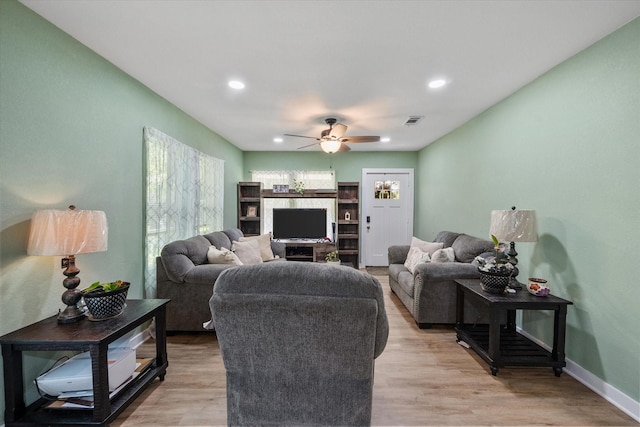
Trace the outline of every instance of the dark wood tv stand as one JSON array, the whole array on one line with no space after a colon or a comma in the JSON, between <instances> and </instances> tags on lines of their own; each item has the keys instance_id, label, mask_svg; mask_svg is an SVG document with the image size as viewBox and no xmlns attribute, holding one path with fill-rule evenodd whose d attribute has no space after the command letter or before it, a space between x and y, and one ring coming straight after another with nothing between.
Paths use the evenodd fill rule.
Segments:
<instances>
[{"instance_id":1,"label":"dark wood tv stand","mask_svg":"<svg viewBox=\"0 0 640 427\"><path fill-rule=\"evenodd\" d=\"M286 259L290 261L325 262L325 257L327 253L336 250L336 245L332 242L320 242L309 240L295 240L283 239L279 241L284 243L286 247L285 252Z\"/></svg>"}]
</instances>

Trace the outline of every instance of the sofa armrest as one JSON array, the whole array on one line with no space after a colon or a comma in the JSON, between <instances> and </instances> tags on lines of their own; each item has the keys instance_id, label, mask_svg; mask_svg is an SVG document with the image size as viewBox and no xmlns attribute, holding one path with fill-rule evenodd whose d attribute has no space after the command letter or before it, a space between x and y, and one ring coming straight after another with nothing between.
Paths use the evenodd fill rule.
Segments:
<instances>
[{"instance_id":1,"label":"sofa armrest","mask_svg":"<svg viewBox=\"0 0 640 427\"><path fill-rule=\"evenodd\" d=\"M394 264L404 264L406 260L409 251L410 245L393 245L388 248L388 259L389 265Z\"/></svg>"},{"instance_id":2,"label":"sofa armrest","mask_svg":"<svg viewBox=\"0 0 640 427\"><path fill-rule=\"evenodd\" d=\"M419 264L415 267L414 277L419 275L424 284L431 280L444 280L467 279L479 278L478 267L469 263L452 262L446 263L433 263L430 262Z\"/></svg>"}]
</instances>

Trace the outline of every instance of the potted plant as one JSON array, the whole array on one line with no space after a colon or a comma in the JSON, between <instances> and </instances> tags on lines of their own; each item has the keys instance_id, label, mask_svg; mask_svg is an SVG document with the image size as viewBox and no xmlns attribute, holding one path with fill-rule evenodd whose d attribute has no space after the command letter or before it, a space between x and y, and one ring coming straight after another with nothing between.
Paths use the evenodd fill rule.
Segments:
<instances>
[{"instance_id":1,"label":"potted plant","mask_svg":"<svg viewBox=\"0 0 640 427\"><path fill-rule=\"evenodd\" d=\"M330 252L325 256L325 260L326 260L328 264L335 265L340 265L341 263L339 256L338 250L335 250Z\"/></svg>"},{"instance_id":2,"label":"potted plant","mask_svg":"<svg viewBox=\"0 0 640 427\"><path fill-rule=\"evenodd\" d=\"M505 253L506 245L499 242L495 235L491 235L496 255L487 258L477 257L479 265L478 268L480 275L481 288L485 291L490 293L503 294L509 282L514 270L514 266L508 261L508 257Z\"/></svg>"},{"instance_id":3,"label":"potted plant","mask_svg":"<svg viewBox=\"0 0 640 427\"><path fill-rule=\"evenodd\" d=\"M294 180L293 183L295 192L300 193L298 194L302 195L304 194L305 186L303 181L301 179L300 181Z\"/></svg>"},{"instance_id":4,"label":"potted plant","mask_svg":"<svg viewBox=\"0 0 640 427\"><path fill-rule=\"evenodd\" d=\"M121 314L125 307L125 303L130 283L119 280L106 283L96 282L82 290L83 299L90 314L89 318L95 320L104 320Z\"/></svg>"}]
</instances>

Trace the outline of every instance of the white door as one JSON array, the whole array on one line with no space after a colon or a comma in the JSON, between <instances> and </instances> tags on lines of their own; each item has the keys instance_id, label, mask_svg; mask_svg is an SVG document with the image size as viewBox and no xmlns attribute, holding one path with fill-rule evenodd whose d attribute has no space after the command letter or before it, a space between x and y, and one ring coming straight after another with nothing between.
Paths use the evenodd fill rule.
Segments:
<instances>
[{"instance_id":1,"label":"white door","mask_svg":"<svg viewBox=\"0 0 640 427\"><path fill-rule=\"evenodd\" d=\"M361 262L366 266L388 266L388 260L387 252L389 246L409 244L413 233L414 182L413 169L363 169L361 196L362 202L362 210L360 219L362 240L361 251Z\"/></svg>"}]
</instances>

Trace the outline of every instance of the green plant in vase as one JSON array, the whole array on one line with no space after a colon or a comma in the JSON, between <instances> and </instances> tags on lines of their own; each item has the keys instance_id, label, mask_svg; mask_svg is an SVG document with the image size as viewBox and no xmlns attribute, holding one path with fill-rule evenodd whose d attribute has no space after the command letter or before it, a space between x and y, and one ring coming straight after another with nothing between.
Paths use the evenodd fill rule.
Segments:
<instances>
[{"instance_id":1,"label":"green plant in vase","mask_svg":"<svg viewBox=\"0 0 640 427\"><path fill-rule=\"evenodd\" d=\"M490 235L494 244L495 256L483 258L481 257L476 257L479 264L479 270L484 272L496 274L509 275L513 272L514 266L508 261L508 257L505 253L506 248L506 244L499 242L495 235Z\"/></svg>"},{"instance_id":2,"label":"green plant in vase","mask_svg":"<svg viewBox=\"0 0 640 427\"><path fill-rule=\"evenodd\" d=\"M515 267L508 260L508 256L504 253L507 246L499 242L495 235L491 235L496 255L484 258L480 257L476 257L478 264L478 269L480 273L480 278L481 288L485 291L492 293L500 294L504 293Z\"/></svg>"},{"instance_id":3,"label":"green plant in vase","mask_svg":"<svg viewBox=\"0 0 640 427\"><path fill-rule=\"evenodd\" d=\"M88 287L82 290L82 295L91 294L101 294L108 293L120 290L124 287L128 287L129 283L120 280L116 280L118 281L103 283L95 282Z\"/></svg>"},{"instance_id":4,"label":"green plant in vase","mask_svg":"<svg viewBox=\"0 0 640 427\"><path fill-rule=\"evenodd\" d=\"M339 254L338 250L334 250L326 254L325 259L328 263L340 263Z\"/></svg>"},{"instance_id":5,"label":"green plant in vase","mask_svg":"<svg viewBox=\"0 0 640 427\"><path fill-rule=\"evenodd\" d=\"M104 283L96 282L83 290L82 291L83 300L89 313L90 320L105 320L121 314L126 306L126 299L130 283L118 279L117 281Z\"/></svg>"},{"instance_id":6,"label":"green plant in vase","mask_svg":"<svg viewBox=\"0 0 640 427\"><path fill-rule=\"evenodd\" d=\"M294 180L293 183L294 187L294 191L302 195L304 194L304 191L305 187L304 182L300 180L301 181Z\"/></svg>"}]
</instances>

